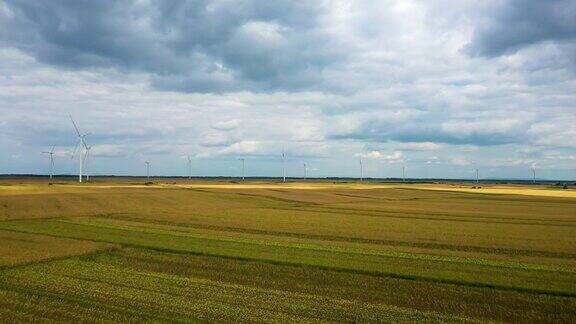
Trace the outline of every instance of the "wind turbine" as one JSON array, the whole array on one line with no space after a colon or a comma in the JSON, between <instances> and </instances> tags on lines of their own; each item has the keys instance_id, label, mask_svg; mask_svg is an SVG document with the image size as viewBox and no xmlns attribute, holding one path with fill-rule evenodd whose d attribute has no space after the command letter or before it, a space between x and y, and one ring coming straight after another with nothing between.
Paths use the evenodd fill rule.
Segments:
<instances>
[{"instance_id":1,"label":"wind turbine","mask_svg":"<svg viewBox=\"0 0 576 324\"><path fill-rule=\"evenodd\" d=\"M286 155L284 151L282 153L282 172L283 182L286 182L286 167L285 169Z\"/></svg>"},{"instance_id":2,"label":"wind turbine","mask_svg":"<svg viewBox=\"0 0 576 324\"><path fill-rule=\"evenodd\" d=\"M243 182L245 179L245 158L239 158L238 161L239 159L242 163L242 174L241 178Z\"/></svg>"},{"instance_id":3,"label":"wind turbine","mask_svg":"<svg viewBox=\"0 0 576 324\"><path fill-rule=\"evenodd\" d=\"M187 155L188 169L188 179L191 180L191 172L192 168L191 163L192 162L190 156L191 155Z\"/></svg>"},{"instance_id":4,"label":"wind turbine","mask_svg":"<svg viewBox=\"0 0 576 324\"><path fill-rule=\"evenodd\" d=\"M535 167L532 167L533 179L533 183L537 182L536 181L536 172Z\"/></svg>"},{"instance_id":5,"label":"wind turbine","mask_svg":"<svg viewBox=\"0 0 576 324\"><path fill-rule=\"evenodd\" d=\"M93 146L86 146L85 149L85 154L84 159L85 167L86 181L90 181L90 180L89 164L90 152Z\"/></svg>"},{"instance_id":6,"label":"wind turbine","mask_svg":"<svg viewBox=\"0 0 576 324\"><path fill-rule=\"evenodd\" d=\"M49 154L50 160L50 179L54 178L53 177L54 161L54 159L53 158L55 146L52 146L51 150L49 151L45 151L41 153L45 154Z\"/></svg>"},{"instance_id":7,"label":"wind turbine","mask_svg":"<svg viewBox=\"0 0 576 324\"><path fill-rule=\"evenodd\" d=\"M306 180L307 179L308 167L306 162L303 163L304 173L304 180Z\"/></svg>"},{"instance_id":8,"label":"wind turbine","mask_svg":"<svg viewBox=\"0 0 576 324\"><path fill-rule=\"evenodd\" d=\"M360 170L360 182L364 181L363 180L363 162L361 157L359 158Z\"/></svg>"},{"instance_id":9,"label":"wind turbine","mask_svg":"<svg viewBox=\"0 0 576 324\"><path fill-rule=\"evenodd\" d=\"M69 115L70 118L74 126L76 133L78 137L78 141L72 155L72 159L74 156L79 147L79 181L81 184L82 180L83 170L84 160L84 156L82 153L82 148L87 149L85 138L88 134L81 134L76 124L71 115Z\"/></svg>"},{"instance_id":10,"label":"wind turbine","mask_svg":"<svg viewBox=\"0 0 576 324\"><path fill-rule=\"evenodd\" d=\"M150 161L146 161L145 164L146 164L147 176L147 182L149 182L150 174L149 176L150 165Z\"/></svg>"},{"instance_id":11,"label":"wind turbine","mask_svg":"<svg viewBox=\"0 0 576 324\"><path fill-rule=\"evenodd\" d=\"M402 166L402 181L405 182L405 166Z\"/></svg>"},{"instance_id":12,"label":"wind turbine","mask_svg":"<svg viewBox=\"0 0 576 324\"><path fill-rule=\"evenodd\" d=\"M478 168L475 169L476 177L476 183L480 182L479 181L479 172Z\"/></svg>"}]
</instances>

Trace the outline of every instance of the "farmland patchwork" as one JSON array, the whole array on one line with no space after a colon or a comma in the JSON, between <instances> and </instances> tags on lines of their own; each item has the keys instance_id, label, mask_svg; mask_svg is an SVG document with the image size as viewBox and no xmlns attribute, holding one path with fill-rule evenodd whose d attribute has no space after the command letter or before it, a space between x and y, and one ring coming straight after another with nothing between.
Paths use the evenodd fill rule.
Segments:
<instances>
[{"instance_id":1,"label":"farmland patchwork","mask_svg":"<svg viewBox=\"0 0 576 324\"><path fill-rule=\"evenodd\" d=\"M564 197L488 194L406 188L349 188L336 185L314 189L241 187L186 188L168 185L148 188L111 185L107 188L54 186L46 190L41 183L16 190L0 190L0 290L0 321L48 320L76 322L85 319L130 322L179 320L186 321L394 321L466 322L471 321L548 321L573 322L576 318L576 199Z\"/></svg>"}]
</instances>

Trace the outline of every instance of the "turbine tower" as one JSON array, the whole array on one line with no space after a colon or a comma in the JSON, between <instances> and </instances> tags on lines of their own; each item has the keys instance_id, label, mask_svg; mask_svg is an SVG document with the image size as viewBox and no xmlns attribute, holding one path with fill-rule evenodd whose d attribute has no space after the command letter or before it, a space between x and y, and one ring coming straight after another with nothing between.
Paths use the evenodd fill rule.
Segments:
<instances>
[{"instance_id":1,"label":"turbine tower","mask_svg":"<svg viewBox=\"0 0 576 324\"><path fill-rule=\"evenodd\" d=\"M93 146L86 146L85 151L85 155L84 159L85 169L86 181L90 181L89 162L90 156L90 152Z\"/></svg>"},{"instance_id":2,"label":"turbine tower","mask_svg":"<svg viewBox=\"0 0 576 324\"><path fill-rule=\"evenodd\" d=\"M405 166L402 166L402 181L405 182Z\"/></svg>"},{"instance_id":3,"label":"turbine tower","mask_svg":"<svg viewBox=\"0 0 576 324\"><path fill-rule=\"evenodd\" d=\"M69 115L70 118L72 122L78 138L78 141L72 155L73 159L75 154L78 149L79 149L79 174L78 178L80 183L82 182L83 178L84 153L83 155L82 153L82 149L83 149L87 150L88 148L86 144L85 137L89 134L81 134L76 124L71 115Z\"/></svg>"},{"instance_id":4,"label":"turbine tower","mask_svg":"<svg viewBox=\"0 0 576 324\"><path fill-rule=\"evenodd\" d=\"M284 151L282 153L282 174L283 182L286 182L286 167L285 169L286 155Z\"/></svg>"},{"instance_id":5,"label":"turbine tower","mask_svg":"<svg viewBox=\"0 0 576 324\"><path fill-rule=\"evenodd\" d=\"M51 181L53 178L54 160L53 158L55 146L52 146L51 150L49 151L45 151L41 153L45 154L49 154L50 160L50 177Z\"/></svg>"},{"instance_id":6,"label":"turbine tower","mask_svg":"<svg viewBox=\"0 0 576 324\"><path fill-rule=\"evenodd\" d=\"M147 178L147 182L149 182L150 176L149 169L150 171L150 161L147 161L145 162L146 166Z\"/></svg>"},{"instance_id":7,"label":"turbine tower","mask_svg":"<svg viewBox=\"0 0 576 324\"><path fill-rule=\"evenodd\" d=\"M533 179L533 183L537 182L536 181L536 172L535 167L532 167Z\"/></svg>"},{"instance_id":8,"label":"turbine tower","mask_svg":"<svg viewBox=\"0 0 576 324\"><path fill-rule=\"evenodd\" d=\"M188 169L188 179L191 180L191 175L192 171L191 173L192 168L190 155L187 155Z\"/></svg>"},{"instance_id":9,"label":"turbine tower","mask_svg":"<svg viewBox=\"0 0 576 324\"><path fill-rule=\"evenodd\" d=\"M243 182L245 179L245 158L239 158L241 159L237 159L240 160L242 163L242 173L241 178Z\"/></svg>"},{"instance_id":10,"label":"turbine tower","mask_svg":"<svg viewBox=\"0 0 576 324\"><path fill-rule=\"evenodd\" d=\"M360 170L360 182L364 181L363 180L363 163L362 158L359 158Z\"/></svg>"},{"instance_id":11,"label":"turbine tower","mask_svg":"<svg viewBox=\"0 0 576 324\"><path fill-rule=\"evenodd\" d=\"M308 179L307 178L308 169L307 164L306 162L303 163L304 175L304 180Z\"/></svg>"},{"instance_id":12,"label":"turbine tower","mask_svg":"<svg viewBox=\"0 0 576 324\"><path fill-rule=\"evenodd\" d=\"M476 177L476 183L479 183L479 172L478 168L475 169Z\"/></svg>"}]
</instances>

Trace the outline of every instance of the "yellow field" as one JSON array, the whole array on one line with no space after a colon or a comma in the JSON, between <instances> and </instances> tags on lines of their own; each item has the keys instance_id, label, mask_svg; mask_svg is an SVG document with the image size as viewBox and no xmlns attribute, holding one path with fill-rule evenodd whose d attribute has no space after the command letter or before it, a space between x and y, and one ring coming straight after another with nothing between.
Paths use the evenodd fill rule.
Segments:
<instances>
[{"instance_id":1,"label":"yellow field","mask_svg":"<svg viewBox=\"0 0 576 324\"><path fill-rule=\"evenodd\" d=\"M278 183L260 183L238 184L222 184L202 183L200 184L176 185L183 188L233 189L283 189L306 190L354 189L359 190L403 188L408 188L428 190L452 191L473 193L492 194L519 195L557 197L576 198L576 190L566 190L550 189L546 187L508 186L502 185L490 185L479 188L470 188L477 186L472 184L464 185L435 184L388 184L358 183L342 183L338 184L324 183L288 183L284 184Z\"/></svg>"},{"instance_id":2,"label":"yellow field","mask_svg":"<svg viewBox=\"0 0 576 324\"><path fill-rule=\"evenodd\" d=\"M380 320L457 322L466 321L574 321L576 317L576 198L573 191L530 186L483 185L482 189L472 189L470 185L446 184L386 184L313 182L301 183L252 183L168 181L151 185L123 180L78 185L72 182L51 184L41 181L13 181L0 183L0 264L3 268L0 293L15 302L1 305L0 318L7 321L47 317L56 320L81 321L84 315L105 320L165 321L182 318L212 321L258 320L257 314L272 321L284 318L297 322L329 320L370 321ZM41 301L38 307L27 304L31 293ZM166 300L166 305L151 302L160 299ZM21 316L29 308L31 317ZM82 299L85 308L74 301ZM125 313L129 307L138 313Z\"/></svg>"},{"instance_id":3,"label":"yellow field","mask_svg":"<svg viewBox=\"0 0 576 324\"><path fill-rule=\"evenodd\" d=\"M77 188L111 189L128 188L187 188L210 189L243 189L247 190L262 189L321 190L346 189L362 190L403 188L412 189L444 191L451 191L486 194L515 195L521 195L551 197L576 198L576 189L570 189L564 190L542 186L506 185L483 184L476 186L476 184L413 184L391 183L387 184L375 183L355 183L307 182L290 182L286 183L272 182L249 182L245 183L231 182L206 182L182 183L176 182L158 183L150 185L120 182L116 183L97 183L80 185L72 183L65 184L65 188L69 188L71 193ZM36 193L49 193L55 191L50 188L33 184L16 184L4 185L0 184L0 193L5 194ZM59 186L59 192L66 190Z\"/></svg>"}]
</instances>

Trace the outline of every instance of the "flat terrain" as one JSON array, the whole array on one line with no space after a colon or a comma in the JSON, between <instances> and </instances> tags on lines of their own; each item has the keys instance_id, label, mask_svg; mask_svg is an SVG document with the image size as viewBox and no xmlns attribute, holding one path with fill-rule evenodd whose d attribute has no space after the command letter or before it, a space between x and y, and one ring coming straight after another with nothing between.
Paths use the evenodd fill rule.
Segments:
<instances>
[{"instance_id":1,"label":"flat terrain","mask_svg":"<svg viewBox=\"0 0 576 324\"><path fill-rule=\"evenodd\" d=\"M13 180L0 182L0 322L62 321L119 321L123 322L196 321L323 322L327 321L468 322L576 322L576 191L537 186L507 186L485 185L479 189L463 184L374 184L313 182L295 183L168 182L151 185L127 181L84 184Z\"/></svg>"}]
</instances>

